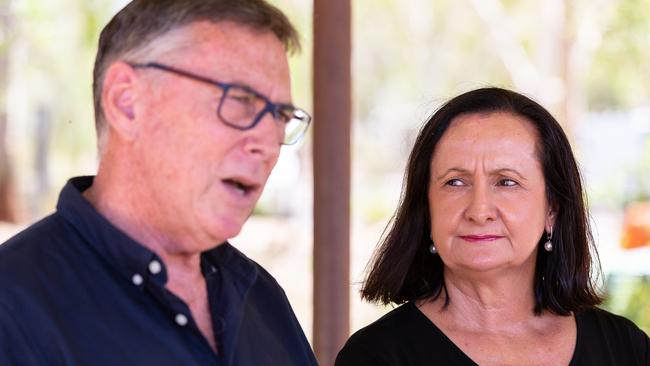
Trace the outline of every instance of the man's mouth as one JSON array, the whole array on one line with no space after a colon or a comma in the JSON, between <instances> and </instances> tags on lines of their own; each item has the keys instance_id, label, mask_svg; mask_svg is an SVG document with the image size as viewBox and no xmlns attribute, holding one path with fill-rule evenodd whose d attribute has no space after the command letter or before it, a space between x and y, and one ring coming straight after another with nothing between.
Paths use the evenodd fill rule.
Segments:
<instances>
[{"instance_id":1,"label":"man's mouth","mask_svg":"<svg viewBox=\"0 0 650 366\"><path fill-rule=\"evenodd\" d=\"M224 183L232 187L243 196L245 196L256 189L258 185L250 183L234 178L229 178L223 180Z\"/></svg>"}]
</instances>

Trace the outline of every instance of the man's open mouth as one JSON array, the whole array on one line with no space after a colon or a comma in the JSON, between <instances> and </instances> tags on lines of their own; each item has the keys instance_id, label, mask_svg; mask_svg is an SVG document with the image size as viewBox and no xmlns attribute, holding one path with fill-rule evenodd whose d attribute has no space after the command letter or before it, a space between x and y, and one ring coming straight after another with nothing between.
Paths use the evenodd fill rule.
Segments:
<instances>
[{"instance_id":1,"label":"man's open mouth","mask_svg":"<svg viewBox=\"0 0 650 366\"><path fill-rule=\"evenodd\" d=\"M243 182L237 179L231 178L227 179L225 179L222 181L226 184L231 186L241 194L246 195L255 190L257 186L255 184L251 184Z\"/></svg>"}]
</instances>

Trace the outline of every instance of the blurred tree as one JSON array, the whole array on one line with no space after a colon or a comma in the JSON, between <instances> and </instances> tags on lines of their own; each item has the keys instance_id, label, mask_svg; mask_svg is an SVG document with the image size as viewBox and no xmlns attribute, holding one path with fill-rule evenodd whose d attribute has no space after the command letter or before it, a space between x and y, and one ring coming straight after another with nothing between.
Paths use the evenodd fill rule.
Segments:
<instances>
[{"instance_id":1,"label":"blurred tree","mask_svg":"<svg viewBox=\"0 0 650 366\"><path fill-rule=\"evenodd\" d=\"M0 3L0 221L16 222L18 218L17 205L17 198L14 187L14 178L8 150L6 142L7 124L7 106L6 97L8 88L9 58L9 47L11 42L10 38L12 33L12 19L10 13L10 0L1 0Z\"/></svg>"},{"instance_id":2,"label":"blurred tree","mask_svg":"<svg viewBox=\"0 0 650 366\"><path fill-rule=\"evenodd\" d=\"M650 104L650 46L650 0L619 0L607 20L602 26L602 36L597 38L599 46L594 55L594 59L587 76L588 87L587 94L592 108L601 110L612 109L627 109L631 107Z\"/></svg>"},{"instance_id":3,"label":"blurred tree","mask_svg":"<svg viewBox=\"0 0 650 366\"><path fill-rule=\"evenodd\" d=\"M631 319L641 328L650 334L650 278L646 277L642 277L636 284L630 295L625 309L621 314Z\"/></svg>"},{"instance_id":4,"label":"blurred tree","mask_svg":"<svg viewBox=\"0 0 650 366\"><path fill-rule=\"evenodd\" d=\"M646 332L650 333L650 277L646 276L609 275L607 281L608 292L605 303L602 305L608 310L626 317L631 320Z\"/></svg>"},{"instance_id":5,"label":"blurred tree","mask_svg":"<svg viewBox=\"0 0 650 366\"><path fill-rule=\"evenodd\" d=\"M30 216L34 218L51 209L59 188L69 176L92 173L96 165L91 80L94 55L101 26L112 16L116 0L58 0L53 2L40 0L23 0L14 3L16 41L11 55L15 80L14 85L10 123L23 142L16 145L16 159L13 163L20 168L18 177L19 185L24 202L28 203Z\"/></svg>"},{"instance_id":6,"label":"blurred tree","mask_svg":"<svg viewBox=\"0 0 650 366\"><path fill-rule=\"evenodd\" d=\"M471 0L471 3L478 15L483 21L494 46L494 51L507 71L512 85L519 91L535 96L554 113L571 139L585 101L581 92L581 82L578 71L581 65L577 61L583 58L577 56L587 51L576 35L577 22L576 17L580 10L578 0L550 0L535 3L533 8L527 8L528 15L532 11L540 16L537 24L534 47L526 46L526 38L513 27L513 20L518 17L516 4L503 0Z\"/></svg>"},{"instance_id":7,"label":"blurred tree","mask_svg":"<svg viewBox=\"0 0 650 366\"><path fill-rule=\"evenodd\" d=\"M377 208L394 207L395 195L375 191L399 182L400 178L395 172L402 171L405 158L420 124L442 101L463 91L489 85L513 88L532 96L548 107L563 125L570 137L586 106L583 90L583 73L591 51L590 44L578 31L583 28L595 28L597 19L590 15L592 11L583 0L514 1L510 0L488 0L438 1L412 0L407 4L393 0L370 1L362 0L354 3L354 67L355 133L362 137L355 140L354 152L357 161L363 161L363 173L354 178L365 188L352 196L367 197L365 211L378 213ZM593 0L597 3L609 0ZM388 181L386 174L393 175Z\"/></svg>"}]
</instances>

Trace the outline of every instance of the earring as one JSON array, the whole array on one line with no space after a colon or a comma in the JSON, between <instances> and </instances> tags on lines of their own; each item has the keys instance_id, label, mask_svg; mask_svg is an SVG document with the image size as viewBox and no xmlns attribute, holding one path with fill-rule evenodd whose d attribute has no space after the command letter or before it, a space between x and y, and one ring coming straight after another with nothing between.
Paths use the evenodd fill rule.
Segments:
<instances>
[{"instance_id":1,"label":"earring","mask_svg":"<svg viewBox=\"0 0 650 366\"><path fill-rule=\"evenodd\" d=\"M432 234L430 234L430 238L432 243L429 247L429 250L431 254L437 254L437 248L435 247L435 243L433 241Z\"/></svg>"},{"instance_id":2,"label":"earring","mask_svg":"<svg viewBox=\"0 0 650 366\"><path fill-rule=\"evenodd\" d=\"M552 238L552 234L553 230L551 227L550 232L547 233L547 240L544 245L544 249L548 252L551 252L553 249L553 244L551 240Z\"/></svg>"}]
</instances>

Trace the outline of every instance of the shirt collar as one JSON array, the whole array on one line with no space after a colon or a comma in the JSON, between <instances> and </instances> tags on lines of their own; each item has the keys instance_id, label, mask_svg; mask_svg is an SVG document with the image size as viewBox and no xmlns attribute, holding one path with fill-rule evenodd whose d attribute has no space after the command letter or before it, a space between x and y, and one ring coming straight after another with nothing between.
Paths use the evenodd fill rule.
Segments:
<instances>
[{"instance_id":1,"label":"shirt collar","mask_svg":"<svg viewBox=\"0 0 650 366\"><path fill-rule=\"evenodd\" d=\"M94 177L88 176L71 178L61 191L57 205L57 212L74 227L90 246L106 259L111 266L134 283L139 282L143 283L152 279L161 285L165 284L167 280L167 273L164 263L155 253L134 240L112 224L94 208L82 193L92 185ZM207 267L217 266L227 273L230 280L227 286L236 291L243 299L246 293L256 280L258 273L257 266L249 259L226 242L202 253L202 262L208 262ZM140 275L140 281L135 278ZM158 265L151 264L158 261Z\"/></svg>"},{"instance_id":2,"label":"shirt collar","mask_svg":"<svg viewBox=\"0 0 650 366\"><path fill-rule=\"evenodd\" d=\"M94 208L91 203L81 194L92 185L94 177L90 176L72 178L67 183L60 194L57 206L57 212L74 227L90 246L116 270L136 284L141 284L152 278L164 285L167 280L167 273L162 261L155 253L138 243L112 224ZM159 269L149 267L154 261L158 263Z\"/></svg>"},{"instance_id":3,"label":"shirt collar","mask_svg":"<svg viewBox=\"0 0 650 366\"><path fill-rule=\"evenodd\" d=\"M210 250L203 253L203 260L216 265L221 269L223 277L227 276L224 286L229 287L230 292L236 292L242 301L245 297L247 292L257 279L258 273L258 268L255 263L227 242L225 242Z\"/></svg>"}]
</instances>

